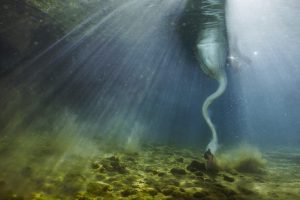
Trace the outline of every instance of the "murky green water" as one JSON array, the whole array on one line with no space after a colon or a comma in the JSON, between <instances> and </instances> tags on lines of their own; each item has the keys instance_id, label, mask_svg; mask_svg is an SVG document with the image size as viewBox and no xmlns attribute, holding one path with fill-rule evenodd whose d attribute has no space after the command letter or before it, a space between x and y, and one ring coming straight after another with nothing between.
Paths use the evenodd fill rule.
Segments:
<instances>
[{"instance_id":1,"label":"murky green water","mask_svg":"<svg viewBox=\"0 0 300 200\"><path fill-rule=\"evenodd\" d=\"M0 9L0 200L42 200L75 199L80 200L111 199L242 200L300 200L300 148L299 127L300 99L298 88L300 77L299 64L299 4L297 0L285 2L277 0L229 0L225 2L217 0L83 0L62 1L53 0L2 0Z\"/></svg>"}]
</instances>

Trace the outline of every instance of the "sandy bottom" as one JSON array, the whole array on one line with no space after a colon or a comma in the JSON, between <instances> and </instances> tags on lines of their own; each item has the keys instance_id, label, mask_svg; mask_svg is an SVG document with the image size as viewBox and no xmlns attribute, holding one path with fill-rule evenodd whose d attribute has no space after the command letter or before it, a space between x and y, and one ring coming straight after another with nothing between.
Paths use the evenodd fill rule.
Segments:
<instances>
[{"instance_id":1,"label":"sandy bottom","mask_svg":"<svg viewBox=\"0 0 300 200\"><path fill-rule=\"evenodd\" d=\"M227 200L241 199L300 200L300 149L279 148L266 151L261 153L262 157L242 156L239 161L229 158L237 156L233 153L227 152L226 160L220 155L218 164L222 166L222 170L215 172L208 172L205 167L205 161L200 150L187 149L161 145L145 144L135 151L127 151L121 148L109 148L101 142L88 143L83 141L74 143L64 138L46 139L42 137L28 140L28 137L20 137L12 139L0 139L0 199L6 200L13 199L32 199L36 200L53 199L74 199L81 200L104 199L185 199L189 200L198 199L212 200L217 199Z\"/></svg>"}]
</instances>

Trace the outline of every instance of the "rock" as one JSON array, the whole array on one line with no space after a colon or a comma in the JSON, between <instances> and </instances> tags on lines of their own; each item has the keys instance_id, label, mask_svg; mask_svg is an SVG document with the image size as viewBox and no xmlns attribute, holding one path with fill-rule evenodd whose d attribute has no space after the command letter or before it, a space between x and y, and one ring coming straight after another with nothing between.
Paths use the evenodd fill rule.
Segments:
<instances>
[{"instance_id":1,"label":"rock","mask_svg":"<svg viewBox=\"0 0 300 200\"><path fill-rule=\"evenodd\" d=\"M162 177L166 175L166 173L162 172L158 172L158 174L156 174L160 177Z\"/></svg>"},{"instance_id":2,"label":"rock","mask_svg":"<svg viewBox=\"0 0 300 200\"><path fill-rule=\"evenodd\" d=\"M43 192L36 192L32 193L32 194L30 199L35 200L45 200L49 199L45 193Z\"/></svg>"},{"instance_id":3,"label":"rock","mask_svg":"<svg viewBox=\"0 0 300 200\"><path fill-rule=\"evenodd\" d=\"M226 195L229 199L233 199L234 197L237 193L235 191L228 188L220 188L219 191Z\"/></svg>"},{"instance_id":4,"label":"rock","mask_svg":"<svg viewBox=\"0 0 300 200\"><path fill-rule=\"evenodd\" d=\"M124 188L126 186L120 181L114 181L109 183L113 186L114 191L118 190L116 191L118 191Z\"/></svg>"},{"instance_id":5,"label":"rock","mask_svg":"<svg viewBox=\"0 0 300 200\"><path fill-rule=\"evenodd\" d=\"M184 159L182 158L177 158L176 161L180 163L183 163L184 161Z\"/></svg>"},{"instance_id":6,"label":"rock","mask_svg":"<svg viewBox=\"0 0 300 200\"><path fill-rule=\"evenodd\" d=\"M153 167L148 166L145 168L145 172L150 173L152 173L154 175L158 175L159 172L157 170L153 169L151 168Z\"/></svg>"},{"instance_id":7,"label":"rock","mask_svg":"<svg viewBox=\"0 0 300 200\"><path fill-rule=\"evenodd\" d=\"M73 172L75 173L67 173L64 177L63 182L63 186L62 188L65 193L74 194L80 190L84 184L85 180L86 180L84 176L79 173Z\"/></svg>"},{"instance_id":8,"label":"rock","mask_svg":"<svg viewBox=\"0 0 300 200\"><path fill-rule=\"evenodd\" d=\"M100 165L98 163L94 162L92 163L91 164L91 168L94 169L99 169L100 167Z\"/></svg>"},{"instance_id":9,"label":"rock","mask_svg":"<svg viewBox=\"0 0 300 200\"><path fill-rule=\"evenodd\" d=\"M103 161L102 166L104 170L110 171L117 172L121 174L124 174L128 172L125 166L126 165L121 164L120 160L116 156L112 156L112 157L107 158L104 160Z\"/></svg>"},{"instance_id":10,"label":"rock","mask_svg":"<svg viewBox=\"0 0 300 200\"><path fill-rule=\"evenodd\" d=\"M97 174L96 177L97 180L102 181L106 179L105 175L101 174Z\"/></svg>"},{"instance_id":11,"label":"rock","mask_svg":"<svg viewBox=\"0 0 300 200\"><path fill-rule=\"evenodd\" d=\"M105 159L112 161L113 162L120 162L119 158L115 156L112 156Z\"/></svg>"},{"instance_id":12,"label":"rock","mask_svg":"<svg viewBox=\"0 0 300 200\"><path fill-rule=\"evenodd\" d=\"M145 191L152 196L156 196L158 194L157 190L156 190L152 188L148 189Z\"/></svg>"},{"instance_id":13,"label":"rock","mask_svg":"<svg viewBox=\"0 0 300 200\"><path fill-rule=\"evenodd\" d=\"M249 189L244 186L238 185L237 188L240 192L246 195L251 195L255 193L255 192L250 189Z\"/></svg>"},{"instance_id":14,"label":"rock","mask_svg":"<svg viewBox=\"0 0 300 200\"><path fill-rule=\"evenodd\" d=\"M126 160L133 163L136 163L136 159L132 157L127 157Z\"/></svg>"},{"instance_id":15,"label":"rock","mask_svg":"<svg viewBox=\"0 0 300 200\"><path fill-rule=\"evenodd\" d=\"M200 171L205 172L206 170L206 168L205 163L201 163L195 160L194 160L187 166L187 170L191 172L195 172Z\"/></svg>"},{"instance_id":16,"label":"rock","mask_svg":"<svg viewBox=\"0 0 300 200\"><path fill-rule=\"evenodd\" d=\"M112 164L111 162L112 170L120 173L122 174L125 174L127 171L124 165L119 164L121 163L114 162Z\"/></svg>"},{"instance_id":17,"label":"rock","mask_svg":"<svg viewBox=\"0 0 300 200\"><path fill-rule=\"evenodd\" d=\"M200 191L202 192L199 191L197 193L196 191L193 195L194 198L199 199L206 199L204 198L208 196L208 193L204 191Z\"/></svg>"},{"instance_id":18,"label":"rock","mask_svg":"<svg viewBox=\"0 0 300 200\"><path fill-rule=\"evenodd\" d=\"M132 185L136 180L136 177L134 176L130 176L126 178L122 181L126 184Z\"/></svg>"},{"instance_id":19,"label":"rock","mask_svg":"<svg viewBox=\"0 0 300 200\"><path fill-rule=\"evenodd\" d=\"M148 177L144 179L144 183L150 186L152 186L156 185L157 181L158 180L153 177Z\"/></svg>"},{"instance_id":20,"label":"rock","mask_svg":"<svg viewBox=\"0 0 300 200\"><path fill-rule=\"evenodd\" d=\"M186 173L187 172L183 169L179 168L172 168L170 171L172 174L176 176L177 175L185 175Z\"/></svg>"},{"instance_id":21,"label":"rock","mask_svg":"<svg viewBox=\"0 0 300 200\"><path fill-rule=\"evenodd\" d=\"M76 200L90 200L95 199L90 197L89 198L88 194L82 193L80 192L76 194L75 197Z\"/></svg>"},{"instance_id":22,"label":"rock","mask_svg":"<svg viewBox=\"0 0 300 200\"><path fill-rule=\"evenodd\" d=\"M198 177L203 177L204 175L204 173L200 171L197 171L193 173Z\"/></svg>"},{"instance_id":23,"label":"rock","mask_svg":"<svg viewBox=\"0 0 300 200\"><path fill-rule=\"evenodd\" d=\"M174 186L179 186L180 184L177 179L168 179L167 181L166 179L166 184Z\"/></svg>"},{"instance_id":24,"label":"rock","mask_svg":"<svg viewBox=\"0 0 300 200\"><path fill-rule=\"evenodd\" d=\"M227 188L225 186L217 182L213 184L217 189L222 189Z\"/></svg>"},{"instance_id":25,"label":"rock","mask_svg":"<svg viewBox=\"0 0 300 200\"><path fill-rule=\"evenodd\" d=\"M99 196L100 196L110 191L111 189L110 185L104 183L98 182L92 182L87 185L87 192L94 195Z\"/></svg>"},{"instance_id":26,"label":"rock","mask_svg":"<svg viewBox=\"0 0 300 200\"><path fill-rule=\"evenodd\" d=\"M226 175L223 175L224 180L228 182L234 182L234 178Z\"/></svg>"},{"instance_id":27,"label":"rock","mask_svg":"<svg viewBox=\"0 0 300 200\"><path fill-rule=\"evenodd\" d=\"M178 191L178 188L174 186L170 185L165 187L161 190L161 193L165 195L166 196L172 195L174 192Z\"/></svg>"},{"instance_id":28,"label":"rock","mask_svg":"<svg viewBox=\"0 0 300 200\"><path fill-rule=\"evenodd\" d=\"M184 191L186 190L173 186L167 186L161 190L161 193L165 195L166 196L170 196L174 197L171 199L192 199L191 195L188 193Z\"/></svg>"},{"instance_id":29,"label":"rock","mask_svg":"<svg viewBox=\"0 0 300 200\"><path fill-rule=\"evenodd\" d=\"M225 195L228 199L232 200L230 199L234 200L235 199L235 195L238 194L233 190L229 188L228 188L224 185L217 183L213 185L215 186L214 189L214 193L220 195L218 196L223 196ZM223 197L222 199L224 199Z\"/></svg>"},{"instance_id":30,"label":"rock","mask_svg":"<svg viewBox=\"0 0 300 200\"><path fill-rule=\"evenodd\" d=\"M123 197L127 197L131 195L133 195L137 193L137 191L133 189L126 189L122 191L121 194Z\"/></svg>"},{"instance_id":31,"label":"rock","mask_svg":"<svg viewBox=\"0 0 300 200\"><path fill-rule=\"evenodd\" d=\"M145 172L152 173L154 171L151 166L146 166L144 170Z\"/></svg>"}]
</instances>

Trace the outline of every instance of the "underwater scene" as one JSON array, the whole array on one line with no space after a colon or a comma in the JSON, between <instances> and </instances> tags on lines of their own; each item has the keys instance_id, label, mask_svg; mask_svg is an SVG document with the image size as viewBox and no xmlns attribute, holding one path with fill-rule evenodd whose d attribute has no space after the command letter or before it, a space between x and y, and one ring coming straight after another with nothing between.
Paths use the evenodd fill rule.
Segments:
<instances>
[{"instance_id":1,"label":"underwater scene","mask_svg":"<svg viewBox=\"0 0 300 200\"><path fill-rule=\"evenodd\" d=\"M113 200L118 199L149 200L300 200L300 32L300 0L63 0L1 0L0 9L0 200Z\"/></svg>"}]
</instances>

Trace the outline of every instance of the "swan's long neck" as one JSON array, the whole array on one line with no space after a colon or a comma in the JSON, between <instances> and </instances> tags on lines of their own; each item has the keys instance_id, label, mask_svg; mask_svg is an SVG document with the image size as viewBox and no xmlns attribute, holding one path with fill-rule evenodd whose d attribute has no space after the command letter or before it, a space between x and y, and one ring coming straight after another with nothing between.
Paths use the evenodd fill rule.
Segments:
<instances>
[{"instance_id":1,"label":"swan's long neck","mask_svg":"<svg viewBox=\"0 0 300 200\"><path fill-rule=\"evenodd\" d=\"M203 104L202 109L202 113L204 118L208 125L210 129L212 134L212 138L210 142L207 147L207 149L209 148L213 154L217 151L218 147L218 139L215 127L210 118L208 113L208 109L209 107L214 101L215 100L224 93L225 90L227 85L227 77L225 72L223 77L222 75L218 80L219 85L217 90L209 96L207 98Z\"/></svg>"}]
</instances>

